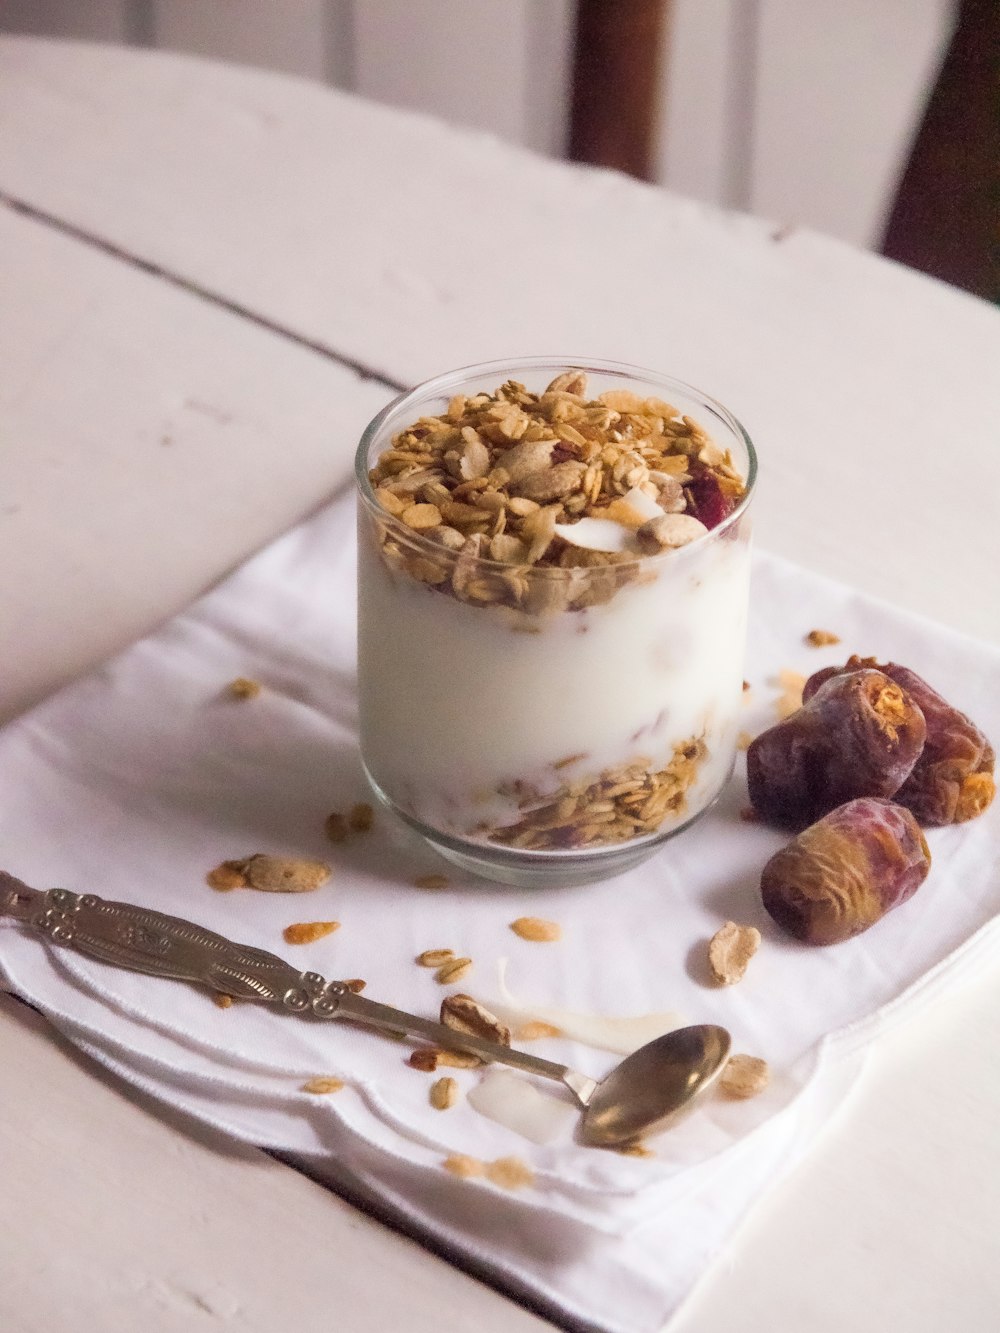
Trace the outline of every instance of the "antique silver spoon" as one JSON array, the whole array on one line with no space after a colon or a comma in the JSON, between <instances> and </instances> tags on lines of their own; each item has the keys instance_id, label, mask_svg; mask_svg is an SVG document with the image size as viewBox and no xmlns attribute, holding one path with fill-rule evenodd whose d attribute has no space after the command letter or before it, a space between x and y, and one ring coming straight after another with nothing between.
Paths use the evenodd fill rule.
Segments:
<instances>
[{"instance_id":1,"label":"antique silver spoon","mask_svg":"<svg viewBox=\"0 0 1000 1333\"><path fill-rule=\"evenodd\" d=\"M718 1078L728 1057L731 1039L725 1029L712 1025L687 1026L664 1034L635 1051L599 1082L567 1067L353 994L344 982L327 982L316 972L300 972L275 954L231 941L196 924L143 907L57 889L38 891L0 870L0 912L32 927L53 943L104 962L138 972L203 985L216 992L323 1019L342 1018L396 1035L421 1037L447 1049L473 1052L489 1062L499 1063L563 1083L583 1108L579 1138L591 1146L620 1147L668 1127Z\"/></svg>"}]
</instances>

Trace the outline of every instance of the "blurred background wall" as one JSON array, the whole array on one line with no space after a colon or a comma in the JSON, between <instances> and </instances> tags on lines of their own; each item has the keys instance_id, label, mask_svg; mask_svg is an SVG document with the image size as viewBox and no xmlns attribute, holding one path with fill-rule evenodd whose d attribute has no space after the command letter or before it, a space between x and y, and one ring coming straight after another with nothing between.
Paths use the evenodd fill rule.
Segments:
<instances>
[{"instance_id":1,"label":"blurred background wall","mask_svg":"<svg viewBox=\"0 0 1000 1333\"><path fill-rule=\"evenodd\" d=\"M290 72L486 131L540 152L618 166L691 197L759 214L786 228L805 224L859 246L881 249L928 107L964 9L999 10L998 0L0 0L0 31L100 40L177 50Z\"/></svg>"}]
</instances>

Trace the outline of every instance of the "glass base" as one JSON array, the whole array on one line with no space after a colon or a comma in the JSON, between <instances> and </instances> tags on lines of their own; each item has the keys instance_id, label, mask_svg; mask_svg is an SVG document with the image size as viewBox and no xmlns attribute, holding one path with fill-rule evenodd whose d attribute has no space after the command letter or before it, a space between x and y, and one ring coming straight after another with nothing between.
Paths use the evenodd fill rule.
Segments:
<instances>
[{"instance_id":1,"label":"glass base","mask_svg":"<svg viewBox=\"0 0 1000 1333\"><path fill-rule=\"evenodd\" d=\"M399 808L365 769L367 777L379 802L416 832L447 860L464 870L482 878L523 888L557 888L584 885L618 876L649 859L664 843L688 828L716 803L727 784L723 784L705 805L682 822L642 839L580 851L530 851L476 842L447 834L428 826Z\"/></svg>"}]
</instances>

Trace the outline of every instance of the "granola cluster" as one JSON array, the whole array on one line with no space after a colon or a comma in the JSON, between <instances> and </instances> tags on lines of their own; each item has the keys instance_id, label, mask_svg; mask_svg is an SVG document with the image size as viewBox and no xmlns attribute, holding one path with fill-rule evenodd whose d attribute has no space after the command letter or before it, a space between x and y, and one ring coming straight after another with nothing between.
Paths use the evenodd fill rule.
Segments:
<instances>
[{"instance_id":1,"label":"granola cluster","mask_svg":"<svg viewBox=\"0 0 1000 1333\"><path fill-rule=\"evenodd\" d=\"M745 489L728 453L717 446L698 423L664 400L615 389L588 400L586 374L569 370L537 395L511 379L494 392L455 396L442 416L425 416L397 434L368 474L378 503L399 525L383 525L378 537L389 565L468 604L506 604L535 615L607 602L620 587L636 578L642 557L683 545L721 523L739 503ZM422 541L407 542L405 529L439 549L439 555Z\"/></svg>"},{"instance_id":2,"label":"granola cluster","mask_svg":"<svg viewBox=\"0 0 1000 1333\"><path fill-rule=\"evenodd\" d=\"M676 746L667 765L655 770L650 759L640 758L601 773L597 778L589 777L563 784L556 793L544 797L528 784L516 784L504 794L517 797L527 813L514 823L484 831L491 841L514 848L528 850L582 849L647 836L656 832L667 816L683 813L687 793L694 781L707 748L700 738L691 738Z\"/></svg>"}]
</instances>

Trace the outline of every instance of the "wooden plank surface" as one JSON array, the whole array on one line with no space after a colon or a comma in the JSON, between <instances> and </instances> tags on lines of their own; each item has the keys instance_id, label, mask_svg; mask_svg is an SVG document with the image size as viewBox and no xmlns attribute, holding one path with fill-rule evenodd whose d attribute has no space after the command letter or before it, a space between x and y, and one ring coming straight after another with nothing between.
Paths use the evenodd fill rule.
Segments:
<instances>
[{"instance_id":1,"label":"wooden plank surface","mask_svg":"<svg viewBox=\"0 0 1000 1333\"><path fill-rule=\"evenodd\" d=\"M24 1006L0 992L0 1039L5 1113L0 1119L0 1177L4 1182L5 1237L0 1249L0 1327L7 1333L184 1333L223 1326L245 1333L321 1333L347 1328L353 1333L438 1330L445 1303L465 1322L455 1327L530 1333L550 1326L499 1297L300 1175L256 1150L244 1147L110 1080L95 1077L92 1067Z\"/></svg>"},{"instance_id":2,"label":"wooden plank surface","mask_svg":"<svg viewBox=\"0 0 1000 1333\"><path fill-rule=\"evenodd\" d=\"M328 48L327 0L255 0L251 3L228 0L143 0L148 9L151 45L249 65L260 66L321 80L327 77L334 55Z\"/></svg>"},{"instance_id":3,"label":"wooden plank surface","mask_svg":"<svg viewBox=\"0 0 1000 1333\"><path fill-rule=\"evenodd\" d=\"M0 408L9 445L0 456L0 567L22 571L0 601L0 641L18 644L18 653L7 660L0 685L0 718L10 717L123 646L190 601L220 574L295 521L344 480L361 428L395 391L330 359L9 209L0 208L0 283L6 309L19 317L0 319Z\"/></svg>"}]
</instances>

